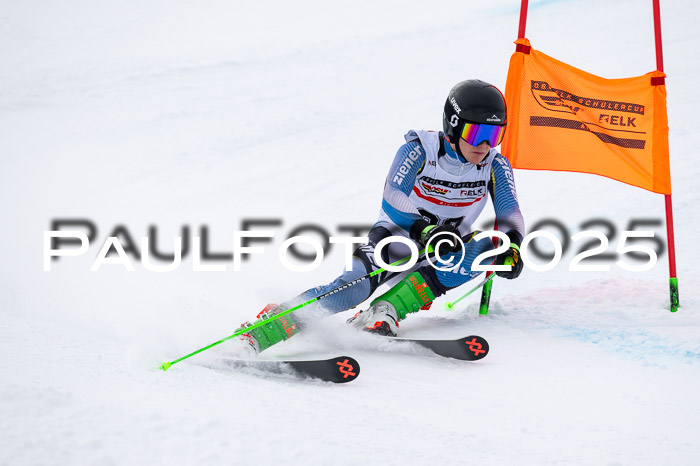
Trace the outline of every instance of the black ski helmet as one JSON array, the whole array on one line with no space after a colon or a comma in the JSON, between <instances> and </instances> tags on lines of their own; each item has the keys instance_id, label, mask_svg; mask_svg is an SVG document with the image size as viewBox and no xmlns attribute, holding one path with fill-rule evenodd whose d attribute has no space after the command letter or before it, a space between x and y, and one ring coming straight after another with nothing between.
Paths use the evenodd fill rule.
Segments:
<instances>
[{"instance_id":1,"label":"black ski helmet","mask_svg":"<svg viewBox=\"0 0 700 466\"><path fill-rule=\"evenodd\" d=\"M443 115L443 129L450 142L459 147L458 141L466 123L506 126L507 122L506 104L503 95L498 88L481 80L471 79L459 83L451 89L445 103Z\"/></svg>"}]
</instances>

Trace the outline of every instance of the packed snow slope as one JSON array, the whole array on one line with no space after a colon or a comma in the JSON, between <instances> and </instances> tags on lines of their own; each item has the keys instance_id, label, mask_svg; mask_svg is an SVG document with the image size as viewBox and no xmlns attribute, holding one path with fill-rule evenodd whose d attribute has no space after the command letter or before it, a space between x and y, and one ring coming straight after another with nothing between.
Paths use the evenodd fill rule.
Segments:
<instances>
[{"instance_id":1,"label":"packed snow slope","mask_svg":"<svg viewBox=\"0 0 700 466\"><path fill-rule=\"evenodd\" d=\"M312 224L336 236L348 236L347 225L370 225L377 217L385 175L407 129L441 129L442 105L449 89L464 78L479 78L503 88L518 26L519 1L462 2L378 1L369 2L273 1L28 2L5 0L0 3L0 202L2 215L0 297L0 465L129 464L268 464L693 465L700 459L700 309L697 238L700 227L697 150L698 3L690 0L662 1L665 70L668 76L671 159L681 310L668 312L668 255L662 250L657 265L647 272L626 272L608 258L609 271L569 272L568 267L582 243L570 244L559 265L545 273L527 269L517 281L495 280L490 315L479 317L476 294L448 312L443 305L466 290L457 289L402 325L403 336L455 337L478 333L489 340L492 353L478 364L442 359L420 349L354 333L343 325L349 312L318 322L317 328L269 351L268 358L352 355L363 365L359 379L345 386L219 369L216 361L227 354L226 343L160 372L157 366L227 336L269 302L282 301L335 277L343 268L343 249L337 244L316 270L297 274L280 265L279 245L299 227ZM535 48L591 73L610 78L640 75L655 69L651 1L532 1L526 33ZM592 227L616 231L607 252L612 252L631 221L648 220L659 239L665 240L663 197L594 175L516 171L518 194L529 231L545 218L562 222L566 235L547 225L541 228L569 238L595 219L609 223ZM200 236L206 227L209 253L231 254L234 234L247 220L273 220L274 239L235 272L231 260L203 262L226 271L195 272L191 251L177 270L159 273L148 270L130 255L135 271L110 263L91 273L93 260L115 229L138 250L141 236L150 236L160 252L172 251L175 236ZM43 270L44 234L59 219L89 220L97 230L85 255L52 260L50 273Z\"/></svg>"}]
</instances>

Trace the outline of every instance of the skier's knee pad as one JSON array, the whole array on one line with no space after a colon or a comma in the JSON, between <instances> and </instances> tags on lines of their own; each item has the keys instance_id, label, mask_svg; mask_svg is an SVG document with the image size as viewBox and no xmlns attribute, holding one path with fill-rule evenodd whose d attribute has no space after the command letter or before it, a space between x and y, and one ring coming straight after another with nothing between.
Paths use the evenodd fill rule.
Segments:
<instances>
[{"instance_id":1,"label":"skier's knee pad","mask_svg":"<svg viewBox=\"0 0 700 466\"><path fill-rule=\"evenodd\" d=\"M383 227L376 227L371 230L368 235L369 239L368 243L360 246L353 252L353 257L358 259L363 265L367 274L379 269L380 267L377 263L374 256L376 244L383 239L391 235L390 231ZM370 291L369 295L373 294L382 282L386 272L379 274L371 277L369 281L370 285ZM389 261L388 248L384 248L382 252L382 260L388 263Z\"/></svg>"}]
</instances>

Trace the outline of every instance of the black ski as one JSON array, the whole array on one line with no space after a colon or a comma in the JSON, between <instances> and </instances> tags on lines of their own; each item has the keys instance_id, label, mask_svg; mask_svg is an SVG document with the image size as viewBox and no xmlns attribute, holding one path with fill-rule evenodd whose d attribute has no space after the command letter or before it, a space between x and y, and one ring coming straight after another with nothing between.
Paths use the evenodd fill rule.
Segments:
<instances>
[{"instance_id":1,"label":"black ski","mask_svg":"<svg viewBox=\"0 0 700 466\"><path fill-rule=\"evenodd\" d=\"M437 354L445 357L463 360L474 361L482 359L488 354L489 350L488 342L483 337L472 335L452 340L440 339L418 339L410 338L388 337L395 340L415 343L430 349Z\"/></svg>"},{"instance_id":2,"label":"black ski","mask_svg":"<svg viewBox=\"0 0 700 466\"><path fill-rule=\"evenodd\" d=\"M249 368L261 370L277 374L293 373L300 376L314 378L335 383L345 383L354 380L359 376L360 370L359 364L354 358L346 356L341 356L333 358L327 359L296 361L298 360L253 360L225 359L224 361L227 365L238 369L243 368Z\"/></svg>"}]
</instances>

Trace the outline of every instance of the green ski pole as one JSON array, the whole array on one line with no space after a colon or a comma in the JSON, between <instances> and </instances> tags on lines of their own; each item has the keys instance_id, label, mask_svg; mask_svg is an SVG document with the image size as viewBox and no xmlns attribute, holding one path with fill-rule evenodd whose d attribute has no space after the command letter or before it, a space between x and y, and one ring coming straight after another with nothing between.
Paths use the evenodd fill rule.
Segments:
<instances>
[{"instance_id":1,"label":"green ski pole","mask_svg":"<svg viewBox=\"0 0 700 466\"><path fill-rule=\"evenodd\" d=\"M460 297L454 301L445 304L448 310L452 310L454 307L454 305L461 301L470 295L483 286L484 288L484 294L490 298L491 281L495 276L497 272L490 272L483 280L470 290ZM512 265L512 258L509 257L505 260L504 265Z\"/></svg>"},{"instance_id":2,"label":"green ski pole","mask_svg":"<svg viewBox=\"0 0 700 466\"><path fill-rule=\"evenodd\" d=\"M452 310L454 307L454 305L458 303L473 293L481 287L485 286L491 282L495 275L495 272L492 272L484 279L469 291L454 301L445 304L448 310Z\"/></svg>"},{"instance_id":3,"label":"green ski pole","mask_svg":"<svg viewBox=\"0 0 700 466\"><path fill-rule=\"evenodd\" d=\"M165 362L161 364L160 368L165 371L175 364L179 362L220 344L226 341L241 335L270 322L334 294L381 273L385 272L387 269L379 269L349 282L320 295L305 302L283 311L269 318L247 327L242 328L231 335L208 345L182 357L169 362ZM409 260L412 256L408 256L393 263L389 266L397 266ZM424 254L425 250L421 250L418 255Z\"/></svg>"}]
</instances>

